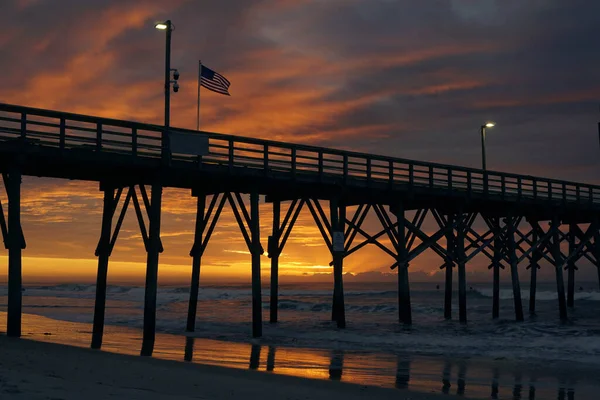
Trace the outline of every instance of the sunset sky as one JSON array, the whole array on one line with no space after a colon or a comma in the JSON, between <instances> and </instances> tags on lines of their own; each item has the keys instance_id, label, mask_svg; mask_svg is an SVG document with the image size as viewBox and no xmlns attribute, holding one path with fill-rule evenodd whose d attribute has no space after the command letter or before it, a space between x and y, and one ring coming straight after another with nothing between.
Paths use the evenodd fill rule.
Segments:
<instances>
[{"instance_id":1,"label":"sunset sky","mask_svg":"<svg viewBox=\"0 0 600 400\"><path fill-rule=\"evenodd\" d=\"M1 0L0 11L0 102L160 124L163 119L164 33L153 29L155 21L173 20L172 67L179 69L181 90L172 96L172 126L195 129L198 60L229 78L231 98L202 90L201 126L203 130L355 150L391 156L479 167L481 154L478 126L490 118L499 124L488 134L487 155L489 169L600 184L600 153L597 128L600 94L600 3L588 0L229 0L128 1L124 0ZM58 276L57 280L93 281L96 267L94 252L100 232L102 194L95 183L25 177L23 181L23 226L28 245L25 251L25 283ZM165 189L160 277L162 282L189 281L195 202L188 191ZM249 279L251 258L230 212L227 208L203 258L202 280ZM281 259L281 274L290 278L330 272L328 252L308 212L304 210ZM111 259L109 280L142 281L146 257L133 211L129 213ZM393 261L372 245L345 260L346 273L387 272ZM411 271L423 279L437 271L441 261L428 251L411 264ZM270 204L260 204L263 247L271 227ZM469 270L486 274L487 260L477 257ZM0 253L0 280L6 277L6 253ZM379 231L378 222L372 217L367 224L369 232ZM581 269L582 276L597 276L591 268ZM268 273L269 260L265 255L262 266ZM5 205L6 197L3 189L0 198Z\"/></svg>"}]
</instances>

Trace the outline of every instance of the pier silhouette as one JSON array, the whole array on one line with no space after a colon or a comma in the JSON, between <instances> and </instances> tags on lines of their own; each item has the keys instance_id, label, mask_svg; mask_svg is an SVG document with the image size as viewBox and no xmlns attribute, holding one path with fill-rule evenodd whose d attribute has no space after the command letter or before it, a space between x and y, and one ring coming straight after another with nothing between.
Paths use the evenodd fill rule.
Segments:
<instances>
[{"instance_id":1,"label":"pier silhouette","mask_svg":"<svg viewBox=\"0 0 600 400\"><path fill-rule=\"evenodd\" d=\"M188 189L197 200L195 237L191 247L192 266L187 331L195 331L201 259L225 205L230 205L251 255L252 287L252 337L262 337L262 300L260 266L265 247L271 260L270 323L278 320L278 262L302 208L308 208L331 254L330 262L334 276L332 318L340 329L346 326L343 278L343 260L370 243L391 257L390 268L398 271L398 321L403 324L412 324L408 268L412 260L429 248L440 257L446 278L444 316L452 319L452 269L458 268L459 321L467 323L467 264L475 255L484 254L491 262L493 286L492 318L498 318L500 268L510 268L516 321L524 320L518 266L525 262L531 273L529 313L535 313L536 276L540 260L547 260L555 270L559 317L565 321L574 302L576 261L585 258L598 268L600 260L600 186L317 147L176 128L4 104L0 104L0 166L8 197L7 217L0 202L0 229L9 258L7 335L21 335L22 283L22 257L26 236L21 227L21 176L47 177L98 182L104 197L100 239L96 251L98 270L92 340L91 347L100 349L103 336L108 264L128 207L133 205L147 254L142 355L152 355L155 337L159 256L163 249L160 235L162 191L165 187ZM259 196L272 205L273 230L266 242L259 237ZM381 224L381 231L372 236L362 228L368 214L374 214ZM427 217L439 228L430 234L421 229ZM477 219L485 223L485 232L477 232L472 226ZM566 291L562 270L567 270ZM567 253L560 244L567 243Z\"/></svg>"}]
</instances>

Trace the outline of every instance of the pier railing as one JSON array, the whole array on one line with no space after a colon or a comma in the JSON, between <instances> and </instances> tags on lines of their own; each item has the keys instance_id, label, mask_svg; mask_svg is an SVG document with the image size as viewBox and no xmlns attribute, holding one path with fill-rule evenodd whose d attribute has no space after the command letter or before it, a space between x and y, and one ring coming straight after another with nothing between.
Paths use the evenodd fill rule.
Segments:
<instances>
[{"instance_id":1,"label":"pier railing","mask_svg":"<svg viewBox=\"0 0 600 400\"><path fill-rule=\"evenodd\" d=\"M244 137L172 128L168 131L173 135L206 140L206 145L203 151L190 149L179 152L170 151L169 135L164 135L164 127L156 125L52 111L5 104L0 104L0 143L18 140L31 145L56 148L63 151L85 151L120 154L143 158L161 158L166 152L174 160L195 165L228 167L233 170L237 168L253 169L268 176L274 173L289 174L290 178L302 178L322 182L337 182L351 186L366 187L381 187L387 185L391 190L400 186L408 187L483 194L502 199L543 201L600 205L600 186L522 175L425 162L325 148Z\"/></svg>"}]
</instances>

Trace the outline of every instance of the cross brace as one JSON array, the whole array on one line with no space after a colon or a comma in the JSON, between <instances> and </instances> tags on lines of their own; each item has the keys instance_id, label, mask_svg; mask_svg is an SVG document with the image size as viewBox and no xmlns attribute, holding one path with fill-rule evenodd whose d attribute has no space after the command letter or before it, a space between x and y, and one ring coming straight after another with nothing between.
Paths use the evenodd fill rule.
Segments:
<instances>
[{"instance_id":1,"label":"cross brace","mask_svg":"<svg viewBox=\"0 0 600 400\"><path fill-rule=\"evenodd\" d=\"M148 231L136 190L136 185L129 186L114 231L108 241L101 237L95 251L95 255L99 256L105 244L109 245L107 250L109 257L113 250L121 228L130 202L133 201L133 203L141 234L146 251L148 251L149 241ZM115 213L122 195L124 188L120 186L117 191L110 205L109 215L111 220ZM151 205L144 185L138 185L146 213L149 217ZM159 238L159 252L163 253L164 249L161 240Z\"/></svg>"},{"instance_id":2,"label":"cross brace","mask_svg":"<svg viewBox=\"0 0 600 400\"><path fill-rule=\"evenodd\" d=\"M8 249L9 247L9 241L11 238L7 223L7 219L3 209L1 199L0 202L0 230L5 248ZM4 184L5 189L10 203L10 196L8 188L10 177L8 173L2 173ZM20 237L21 249L26 249L26 243L21 225L19 228L20 230L19 235Z\"/></svg>"},{"instance_id":3,"label":"cross brace","mask_svg":"<svg viewBox=\"0 0 600 400\"><path fill-rule=\"evenodd\" d=\"M208 208L203 216L201 216L199 221L196 221L196 233L193 245L190 251L190 257L198 256L202 256L212 235L227 199L227 195L214 194ZM199 194L200 207L204 208L205 199L201 199L201 197L206 195ZM204 233L207 226L208 226L208 230Z\"/></svg>"},{"instance_id":4,"label":"cross brace","mask_svg":"<svg viewBox=\"0 0 600 400\"><path fill-rule=\"evenodd\" d=\"M275 229L273 235L268 237L268 244L267 249L269 258L280 255L282 252L294 226L301 210L306 202L304 199L294 199L292 202L285 215L282 223L273 229Z\"/></svg>"},{"instance_id":5,"label":"cross brace","mask_svg":"<svg viewBox=\"0 0 600 400\"><path fill-rule=\"evenodd\" d=\"M247 208L240 194L241 193L227 193L223 195L228 199L236 220L249 250L252 255L257 253L261 255L265 252L260 243L256 243L256 248L251 239L252 225L252 221Z\"/></svg>"}]
</instances>

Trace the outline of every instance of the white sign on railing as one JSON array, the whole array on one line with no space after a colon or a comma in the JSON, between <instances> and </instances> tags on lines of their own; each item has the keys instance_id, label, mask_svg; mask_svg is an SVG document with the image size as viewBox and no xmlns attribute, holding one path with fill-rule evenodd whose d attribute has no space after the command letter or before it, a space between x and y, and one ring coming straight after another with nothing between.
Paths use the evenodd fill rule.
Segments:
<instances>
[{"instance_id":1,"label":"white sign on railing","mask_svg":"<svg viewBox=\"0 0 600 400\"><path fill-rule=\"evenodd\" d=\"M184 133L174 131L170 131L169 133L171 153L195 155L207 155L209 152L209 140L208 136L200 134Z\"/></svg>"}]
</instances>

